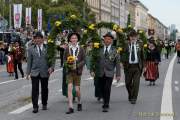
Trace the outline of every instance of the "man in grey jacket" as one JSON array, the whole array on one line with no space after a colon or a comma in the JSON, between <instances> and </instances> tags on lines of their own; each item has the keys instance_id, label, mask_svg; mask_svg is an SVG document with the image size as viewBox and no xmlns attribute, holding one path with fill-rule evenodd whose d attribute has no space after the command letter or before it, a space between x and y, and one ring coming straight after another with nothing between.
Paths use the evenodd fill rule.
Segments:
<instances>
[{"instance_id":1,"label":"man in grey jacket","mask_svg":"<svg viewBox=\"0 0 180 120\"><path fill-rule=\"evenodd\" d=\"M53 65L51 66L48 65L47 58L47 47L44 43L43 45L44 40L43 39L43 35L40 33L42 32L36 32L33 39L35 39L35 45L31 46L28 50L27 67L27 78L28 80L30 76L31 77L32 85L32 99L33 109L33 113L37 113L38 111L39 105L38 107L39 89L39 82L41 82L41 91L42 107L43 110L47 110L48 91L48 80L50 75L53 71L54 69Z\"/></svg>"},{"instance_id":2,"label":"man in grey jacket","mask_svg":"<svg viewBox=\"0 0 180 120\"><path fill-rule=\"evenodd\" d=\"M100 86L103 99L103 104L102 109L103 107L103 112L108 112L110 97L111 91L111 87L113 79L115 72L115 67L116 69L116 79L119 80L120 80L120 61L119 56L115 47L112 46L113 40L114 38L110 32L109 32L103 36L104 38L104 46L100 51L100 57L97 62L98 62L99 68L98 76L100 81Z\"/></svg>"}]
</instances>

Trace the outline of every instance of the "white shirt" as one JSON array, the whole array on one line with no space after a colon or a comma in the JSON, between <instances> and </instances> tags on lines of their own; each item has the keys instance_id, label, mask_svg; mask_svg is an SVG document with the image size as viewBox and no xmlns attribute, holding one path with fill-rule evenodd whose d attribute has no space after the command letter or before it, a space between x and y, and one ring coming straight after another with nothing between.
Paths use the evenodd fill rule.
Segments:
<instances>
[{"instance_id":1,"label":"white shirt","mask_svg":"<svg viewBox=\"0 0 180 120\"><path fill-rule=\"evenodd\" d=\"M109 53L111 46L110 44L107 49L108 50L108 54ZM106 47L108 46L104 46L104 53L105 55Z\"/></svg>"},{"instance_id":2,"label":"white shirt","mask_svg":"<svg viewBox=\"0 0 180 120\"><path fill-rule=\"evenodd\" d=\"M41 55L40 54L39 45L36 45L39 55L40 58ZM41 52L42 55L43 45L43 44L41 44L40 46Z\"/></svg>"},{"instance_id":3,"label":"white shirt","mask_svg":"<svg viewBox=\"0 0 180 120\"><path fill-rule=\"evenodd\" d=\"M73 53L72 54L75 58L76 56L76 51L79 47L78 43L76 46L72 46L71 44L70 48L72 48Z\"/></svg>"},{"instance_id":4,"label":"white shirt","mask_svg":"<svg viewBox=\"0 0 180 120\"><path fill-rule=\"evenodd\" d=\"M131 64L135 64L139 63L138 57L137 54L137 49L136 42L133 44L132 42L130 46L129 45L130 49L129 62ZM135 51L134 49L135 55L135 60L133 61L131 61L132 47L134 44L134 47Z\"/></svg>"}]
</instances>

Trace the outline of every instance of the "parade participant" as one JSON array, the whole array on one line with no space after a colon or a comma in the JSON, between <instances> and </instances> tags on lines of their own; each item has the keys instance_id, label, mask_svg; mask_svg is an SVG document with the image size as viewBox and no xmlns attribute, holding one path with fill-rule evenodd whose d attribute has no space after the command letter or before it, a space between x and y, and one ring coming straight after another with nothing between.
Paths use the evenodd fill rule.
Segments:
<instances>
[{"instance_id":1,"label":"parade participant","mask_svg":"<svg viewBox=\"0 0 180 120\"><path fill-rule=\"evenodd\" d=\"M175 47L176 47L177 55L178 60L177 63L180 63L180 39L178 39L178 40Z\"/></svg>"},{"instance_id":2,"label":"parade participant","mask_svg":"<svg viewBox=\"0 0 180 120\"><path fill-rule=\"evenodd\" d=\"M4 54L3 47L4 47L2 42L1 44L0 42L0 65L3 65Z\"/></svg>"},{"instance_id":3,"label":"parade participant","mask_svg":"<svg viewBox=\"0 0 180 120\"><path fill-rule=\"evenodd\" d=\"M100 87L100 83L99 79L98 74L96 71L92 72L94 70L91 70L91 66L94 66L91 64L93 64L91 60L92 60L92 54L93 42L92 41L88 41L87 43L86 52L86 65L87 69L91 72L90 73L94 80L94 84L95 90L94 89L95 95L95 96L97 99L97 101L100 101L102 99L102 95Z\"/></svg>"},{"instance_id":4,"label":"parade participant","mask_svg":"<svg viewBox=\"0 0 180 120\"><path fill-rule=\"evenodd\" d=\"M63 71L62 71L63 72L63 75L62 75L62 94L63 94L63 96L68 97L68 83L67 83L67 78L66 79L67 75L66 74L67 71L66 72L67 69L65 65L63 66ZM75 98L76 98L76 91L75 91L75 86L73 85L73 90L72 91L73 92L73 102L75 102ZM68 47L68 43L65 42L64 44L64 47L65 49ZM64 62L63 63L64 64ZM64 58L63 58L64 59ZM63 60L64 61L64 60Z\"/></svg>"},{"instance_id":5,"label":"parade participant","mask_svg":"<svg viewBox=\"0 0 180 120\"><path fill-rule=\"evenodd\" d=\"M69 45L66 49L64 55L64 60L66 68L67 79L68 87L68 98L69 108L66 114L69 114L74 113L73 104L73 97L72 93L73 87L75 84L76 95L78 99L78 103L77 108L78 111L82 111L81 95L80 90L81 74L82 76L83 67L85 64L85 52L83 48L81 48L78 44L79 39L80 41L80 35L77 33L71 33L68 35L68 39Z\"/></svg>"},{"instance_id":6,"label":"parade participant","mask_svg":"<svg viewBox=\"0 0 180 120\"><path fill-rule=\"evenodd\" d=\"M68 32L66 31L64 31L61 38L61 42L59 46L60 56L61 63L61 67L63 67L64 59L63 61L64 57L64 52L66 48L66 44L67 40L66 40Z\"/></svg>"},{"instance_id":7,"label":"parade participant","mask_svg":"<svg viewBox=\"0 0 180 120\"><path fill-rule=\"evenodd\" d=\"M13 50L14 65L15 79L18 79L18 75L17 66L22 76L23 79L24 77L24 73L22 67L22 61L24 57L24 51L22 47L21 47L19 42L15 42L15 50Z\"/></svg>"},{"instance_id":8,"label":"parade participant","mask_svg":"<svg viewBox=\"0 0 180 120\"><path fill-rule=\"evenodd\" d=\"M145 66L146 64L144 74L145 80L150 82L149 85L152 86L150 85L155 85L155 81L159 78L159 72L158 65L161 60L160 59L160 54L157 48L155 43L150 41L148 45L148 49L146 55L147 56L146 59Z\"/></svg>"},{"instance_id":9,"label":"parade participant","mask_svg":"<svg viewBox=\"0 0 180 120\"><path fill-rule=\"evenodd\" d=\"M48 65L47 56L47 45L43 44L44 40L43 39L43 35L40 33L42 32L36 32L34 36L35 44L36 45L31 46L28 50L27 67L27 74L26 79L31 79L28 77L31 77L32 85L32 99L33 109L33 113L37 113L38 111L39 105L38 107L39 89L39 82L41 82L41 92L42 108L43 110L47 110L48 92L48 80L51 74L54 70L54 65Z\"/></svg>"},{"instance_id":10,"label":"parade participant","mask_svg":"<svg viewBox=\"0 0 180 120\"><path fill-rule=\"evenodd\" d=\"M113 40L114 38L110 32L108 32L103 36L104 38L104 46L100 51L100 56L97 62L97 63L99 66L98 74L96 74L98 78L103 100L103 104L102 108L103 108L102 112L108 112L110 99L111 91L111 87L113 79L115 72L115 67L116 69L116 79L119 80L120 80L120 61L119 56L115 47L113 45L112 47Z\"/></svg>"},{"instance_id":11,"label":"parade participant","mask_svg":"<svg viewBox=\"0 0 180 120\"><path fill-rule=\"evenodd\" d=\"M166 59L169 59L169 55L171 51L170 50L170 45L168 41L166 41L165 44L166 55Z\"/></svg>"},{"instance_id":12,"label":"parade participant","mask_svg":"<svg viewBox=\"0 0 180 120\"><path fill-rule=\"evenodd\" d=\"M125 46L124 51L125 56L128 56L124 58L123 62L125 77L125 82L129 97L128 98L131 104L136 104L136 101L138 96L140 80L141 75L143 70L144 58L144 53L142 41L138 40L138 35L136 31L135 30L131 30L128 36L128 42Z\"/></svg>"},{"instance_id":13,"label":"parade participant","mask_svg":"<svg viewBox=\"0 0 180 120\"><path fill-rule=\"evenodd\" d=\"M8 50L7 61L6 63L7 69L8 74L9 72L9 76L13 76L14 70L14 65L13 60L14 62L13 58L14 60L13 56L13 52L14 48L13 49L13 44L12 42L9 46Z\"/></svg>"}]
</instances>

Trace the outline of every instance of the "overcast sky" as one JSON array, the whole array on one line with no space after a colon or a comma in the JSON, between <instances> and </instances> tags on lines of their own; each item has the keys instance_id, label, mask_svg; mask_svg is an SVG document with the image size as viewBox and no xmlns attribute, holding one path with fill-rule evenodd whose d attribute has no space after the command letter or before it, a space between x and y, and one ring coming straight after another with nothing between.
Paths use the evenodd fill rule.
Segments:
<instances>
[{"instance_id":1,"label":"overcast sky","mask_svg":"<svg viewBox=\"0 0 180 120\"><path fill-rule=\"evenodd\" d=\"M180 0L139 0L149 9L149 13L153 15L155 17L159 19L162 23L168 27L170 26L168 25L175 24L177 29L180 30L180 12L179 14L180 10Z\"/></svg>"}]
</instances>

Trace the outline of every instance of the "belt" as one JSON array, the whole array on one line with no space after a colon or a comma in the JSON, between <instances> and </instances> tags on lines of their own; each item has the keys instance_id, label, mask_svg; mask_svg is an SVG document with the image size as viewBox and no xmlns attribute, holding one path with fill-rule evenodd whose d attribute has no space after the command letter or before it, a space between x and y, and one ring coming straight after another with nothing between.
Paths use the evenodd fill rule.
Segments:
<instances>
[{"instance_id":1,"label":"belt","mask_svg":"<svg viewBox=\"0 0 180 120\"><path fill-rule=\"evenodd\" d=\"M139 66L138 62L137 64L129 64L129 67L135 67Z\"/></svg>"}]
</instances>

